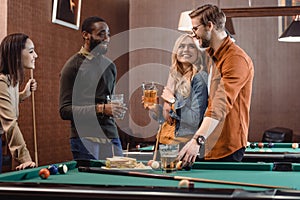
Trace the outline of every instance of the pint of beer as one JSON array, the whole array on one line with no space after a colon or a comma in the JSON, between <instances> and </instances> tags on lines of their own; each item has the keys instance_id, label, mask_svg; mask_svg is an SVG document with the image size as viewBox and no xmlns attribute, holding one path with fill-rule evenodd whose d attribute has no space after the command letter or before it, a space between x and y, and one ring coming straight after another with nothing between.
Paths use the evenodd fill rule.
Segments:
<instances>
[{"instance_id":1,"label":"pint of beer","mask_svg":"<svg viewBox=\"0 0 300 200\"><path fill-rule=\"evenodd\" d=\"M157 89L154 83L152 82L148 83L143 83L142 85L143 89L144 103L145 106L150 106L157 103Z\"/></svg>"}]
</instances>

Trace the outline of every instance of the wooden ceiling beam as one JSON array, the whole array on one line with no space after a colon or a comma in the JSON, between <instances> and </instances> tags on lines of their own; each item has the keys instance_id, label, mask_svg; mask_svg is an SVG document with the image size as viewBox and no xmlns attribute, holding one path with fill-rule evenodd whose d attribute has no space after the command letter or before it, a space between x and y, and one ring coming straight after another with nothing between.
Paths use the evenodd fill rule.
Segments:
<instances>
[{"instance_id":1,"label":"wooden ceiling beam","mask_svg":"<svg viewBox=\"0 0 300 200\"><path fill-rule=\"evenodd\" d=\"M237 8L222 8L222 10L226 15L226 17L234 18L235 17L261 17L280 16L289 16L300 15L300 6L296 6L284 7L280 6L282 7L257 7Z\"/></svg>"}]
</instances>

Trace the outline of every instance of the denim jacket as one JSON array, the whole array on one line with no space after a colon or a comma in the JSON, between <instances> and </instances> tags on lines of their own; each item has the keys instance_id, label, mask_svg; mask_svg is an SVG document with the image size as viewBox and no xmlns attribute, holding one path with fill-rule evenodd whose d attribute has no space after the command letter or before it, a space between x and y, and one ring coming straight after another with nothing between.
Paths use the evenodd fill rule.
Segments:
<instances>
[{"instance_id":1,"label":"denim jacket","mask_svg":"<svg viewBox=\"0 0 300 200\"><path fill-rule=\"evenodd\" d=\"M189 97L185 98L178 93L175 94L176 98L175 106L176 114L174 111L170 111L170 116L176 120L176 127L175 132L176 130L175 136L184 136L194 134L198 129L203 119L205 111L207 107L208 101L208 86L207 88L208 75L205 71L201 71L196 74L193 78L191 82L191 92Z\"/></svg>"}]
</instances>

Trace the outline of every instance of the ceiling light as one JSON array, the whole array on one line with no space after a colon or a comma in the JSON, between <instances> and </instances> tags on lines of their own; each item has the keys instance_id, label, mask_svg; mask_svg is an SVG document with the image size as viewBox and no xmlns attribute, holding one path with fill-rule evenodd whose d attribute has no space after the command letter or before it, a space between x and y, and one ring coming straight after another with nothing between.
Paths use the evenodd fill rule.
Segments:
<instances>
[{"instance_id":1,"label":"ceiling light","mask_svg":"<svg viewBox=\"0 0 300 200\"><path fill-rule=\"evenodd\" d=\"M300 42L300 15L297 15L296 17L288 27L279 38L278 41L285 42Z\"/></svg>"}]
</instances>

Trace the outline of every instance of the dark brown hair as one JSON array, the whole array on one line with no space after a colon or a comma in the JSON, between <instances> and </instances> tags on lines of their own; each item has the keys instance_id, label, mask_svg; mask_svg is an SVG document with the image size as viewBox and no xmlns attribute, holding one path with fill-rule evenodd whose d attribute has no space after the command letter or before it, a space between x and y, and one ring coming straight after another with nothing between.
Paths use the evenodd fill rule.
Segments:
<instances>
[{"instance_id":1,"label":"dark brown hair","mask_svg":"<svg viewBox=\"0 0 300 200\"><path fill-rule=\"evenodd\" d=\"M209 21L210 21L215 25L217 30L225 30L225 26L226 18L225 13L220 9L217 6L209 4L206 4L192 11L189 15L192 19L198 17L199 19L200 24L207 25Z\"/></svg>"},{"instance_id":2,"label":"dark brown hair","mask_svg":"<svg viewBox=\"0 0 300 200\"><path fill-rule=\"evenodd\" d=\"M9 75L9 78L14 87L18 84L16 83L22 83L24 79L24 68L22 64L22 50L25 49L26 40L30 37L22 33L15 33L13 34L7 35L2 41L0 47L0 73L7 75Z\"/></svg>"}]
</instances>

